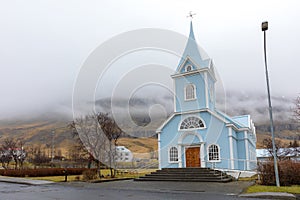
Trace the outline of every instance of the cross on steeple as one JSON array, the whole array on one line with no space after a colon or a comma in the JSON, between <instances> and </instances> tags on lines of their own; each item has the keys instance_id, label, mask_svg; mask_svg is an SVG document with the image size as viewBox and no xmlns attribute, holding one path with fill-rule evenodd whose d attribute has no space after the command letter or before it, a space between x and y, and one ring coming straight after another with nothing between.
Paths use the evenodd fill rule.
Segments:
<instances>
[{"instance_id":1,"label":"cross on steeple","mask_svg":"<svg viewBox=\"0 0 300 200\"><path fill-rule=\"evenodd\" d=\"M192 21L194 15L196 15L196 13L192 13L192 11L190 11L187 17L191 18Z\"/></svg>"}]
</instances>

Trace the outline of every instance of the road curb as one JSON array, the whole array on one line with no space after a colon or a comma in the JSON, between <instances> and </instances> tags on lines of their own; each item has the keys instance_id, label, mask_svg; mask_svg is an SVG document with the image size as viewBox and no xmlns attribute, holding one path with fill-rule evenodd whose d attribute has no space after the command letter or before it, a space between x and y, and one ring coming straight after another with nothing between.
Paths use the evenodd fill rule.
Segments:
<instances>
[{"instance_id":1,"label":"road curb","mask_svg":"<svg viewBox=\"0 0 300 200\"><path fill-rule=\"evenodd\" d=\"M93 180L88 182L95 183L110 182L116 181L131 180L135 178L116 178L114 179L107 179Z\"/></svg>"},{"instance_id":2,"label":"road curb","mask_svg":"<svg viewBox=\"0 0 300 200\"><path fill-rule=\"evenodd\" d=\"M42 185L51 184L55 182L43 180L35 180L23 178L9 177L0 176L0 182L13 183L17 184L34 185Z\"/></svg>"},{"instance_id":3,"label":"road curb","mask_svg":"<svg viewBox=\"0 0 300 200\"><path fill-rule=\"evenodd\" d=\"M292 194L288 193L276 192L263 192L261 193L253 193L243 194L239 195L239 197L256 198L275 199L279 199L292 200L296 200L296 196Z\"/></svg>"}]
</instances>

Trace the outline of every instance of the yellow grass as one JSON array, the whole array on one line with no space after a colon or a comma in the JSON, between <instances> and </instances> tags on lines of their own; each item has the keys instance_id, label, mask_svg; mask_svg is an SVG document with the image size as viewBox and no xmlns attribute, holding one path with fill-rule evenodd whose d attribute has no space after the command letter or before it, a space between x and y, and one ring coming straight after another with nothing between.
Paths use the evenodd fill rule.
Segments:
<instances>
[{"instance_id":1,"label":"yellow grass","mask_svg":"<svg viewBox=\"0 0 300 200\"><path fill-rule=\"evenodd\" d=\"M147 153L150 151L157 151L157 139L155 138L120 138L118 141L118 145L123 146L125 146L130 150L135 153Z\"/></svg>"},{"instance_id":2,"label":"yellow grass","mask_svg":"<svg viewBox=\"0 0 300 200\"><path fill-rule=\"evenodd\" d=\"M154 169L137 169L139 170L132 169L128 169L126 170L119 170L119 172L116 176L115 178L134 178L139 177L152 172L156 170ZM64 182L65 180L65 176L48 176L46 177L28 177L28 179L37 180L44 180L56 182ZM70 175L67 177L67 181L81 181L83 180L83 176L81 175ZM101 179L111 179L110 174L110 170L108 169L102 169L101 172L102 175L104 175L104 178ZM96 180L100 180L98 177Z\"/></svg>"},{"instance_id":3,"label":"yellow grass","mask_svg":"<svg viewBox=\"0 0 300 200\"><path fill-rule=\"evenodd\" d=\"M65 181L65 176L48 176L46 177L28 177L28 179L37 180L44 180L56 182L61 182ZM67 181L78 181L78 177L80 181L81 179L82 181L82 175L70 175L68 176L67 177Z\"/></svg>"},{"instance_id":4,"label":"yellow grass","mask_svg":"<svg viewBox=\"0 0 300 200\"><path fill-rule=\"evenodd\" d=\"M299 185L289 186L283 186L279 187L273 186L253 185L254 186L250 186L246 191L246 193L250 193L265 192L282 192L296 194L300 194L300 187Z\"/></svg>"}]
</instances>

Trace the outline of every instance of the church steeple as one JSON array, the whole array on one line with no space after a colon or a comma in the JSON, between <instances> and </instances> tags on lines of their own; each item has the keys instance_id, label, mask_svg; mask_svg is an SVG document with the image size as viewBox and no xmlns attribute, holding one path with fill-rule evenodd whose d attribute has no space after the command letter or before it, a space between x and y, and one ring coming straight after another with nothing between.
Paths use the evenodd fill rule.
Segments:
<instances>
[{"instance_id":1,"label":"church steeple","mask_svg":"<svg viewBox=\"0 0 300 200\"><path fill-rule=\"evenodd\" d=\"M202 48L198 46L195 37L193 29L193 24L191 20L190 25L190 31L188 40L175 74L171 77L174 78L176 95L177 97L175 101L175 112L183 112L200 109L209 109L213 110L215 107L215 83L216 81L214 73L214 69L212 61L206 54Z\"/></svg>"},{"instance_id":2,"label":"church steeple","mask_svg":"<svg viewBox=\"0 0 300 200\"><path fill-rule=\"evenodd\" d=\"M190 25L190 30L189 39L193 39L195 42L195 39L193 29L193 25L191 20Z\"/></svg>"},{"instance_id":3,"label":"church steeple","mask_svg":"<svg viewBox=\"0 0 300 200\"><path fill-rule=\"evenodd\" d=\"M203 59L199 50L198 47L194 34L192 20L190 23L190 31L188 40L185 48L184 53L183 53L177 68L177 71L180 70L182 64L189 58L198 66L201 68L205 67L209 67L208 65L209 61Z\"/></svg>"}]
</instances>

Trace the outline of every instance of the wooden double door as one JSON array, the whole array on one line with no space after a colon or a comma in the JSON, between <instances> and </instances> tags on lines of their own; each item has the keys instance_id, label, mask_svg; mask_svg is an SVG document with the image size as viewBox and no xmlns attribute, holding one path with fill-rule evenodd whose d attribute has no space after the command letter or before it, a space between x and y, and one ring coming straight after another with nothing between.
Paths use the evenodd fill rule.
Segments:
<instances>
[{"instance_id":1,"label":"wooden double door","mask_svg":"<svg viewBox=\"0 0 300 200\"><path fill-rule=\"evenodd\" d=\"M200 156L200 147L186 147L185 151L186 167L201 167Z\"/></svg>"}]
</instances>

